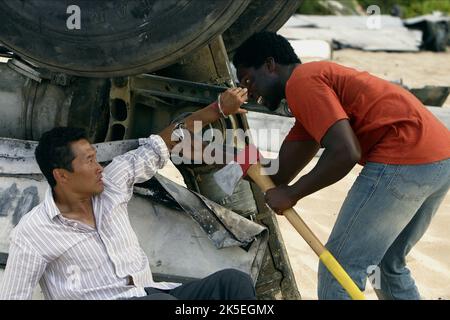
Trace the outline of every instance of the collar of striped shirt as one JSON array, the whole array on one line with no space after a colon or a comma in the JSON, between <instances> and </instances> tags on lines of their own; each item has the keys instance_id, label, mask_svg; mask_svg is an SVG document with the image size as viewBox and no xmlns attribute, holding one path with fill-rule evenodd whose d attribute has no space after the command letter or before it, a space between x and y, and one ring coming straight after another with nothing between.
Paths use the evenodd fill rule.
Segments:
<instances>
[{"instance_id":1,"label":"collar of striped shirt","mask_svg":"<svg viewBox=\"0 0 450 320\"><path fill-rule=\"evenodd\" d=\"M61 214L61 213L56 204L54 200L52 189L50 186L45 193L44 203L46 208L45 212L46 212L50 220L52 220L57 216Z\"/></svg>"}]
</instances>

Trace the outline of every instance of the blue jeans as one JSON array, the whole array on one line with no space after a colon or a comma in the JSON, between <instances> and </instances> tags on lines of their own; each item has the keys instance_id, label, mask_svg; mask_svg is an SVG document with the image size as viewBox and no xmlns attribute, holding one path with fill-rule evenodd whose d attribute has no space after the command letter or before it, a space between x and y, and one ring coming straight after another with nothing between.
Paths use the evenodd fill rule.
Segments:
<instances>
[{"instance_id":1,"label":"blue jeans","mask_svg":"<svg viewBox=\"0 0 450 320\"><path fill-rule=\"evenodd\" d=\"M390 165L378 163L367 163L351 188L345 200L326 246L340 263L361 290L364 290L368 275L368 269L379 267L378 271L380 285L376 292L380 299L420 299L420 295L411 274L406 265L406 256L423 235L450 187L450 158L443 161L421 165ZM321 262L319 268L318 295L320 299L349 299L349 296L323 265ZM373 279L377 279L376 273Z\"/></svg>"}]
</instances>

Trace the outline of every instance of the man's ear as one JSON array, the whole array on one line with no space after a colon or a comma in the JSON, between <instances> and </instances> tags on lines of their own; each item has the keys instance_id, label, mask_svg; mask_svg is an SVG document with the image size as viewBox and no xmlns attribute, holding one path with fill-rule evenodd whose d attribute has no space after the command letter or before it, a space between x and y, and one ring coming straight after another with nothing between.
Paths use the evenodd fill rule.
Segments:
<instances>
[{"instance_id":1,"label":"man's ear","mask_svg":"<svg viewBox=\"0 0 450 320\"><path fill-rule=\"evenodd\" d=\"M61 169L53 169L52 174L53 172L53 176L56 182L60 184L64 184L67 183L68 179L68 174L67 170Z\"/></svg>"},{"instance_id":2,"label":"man's ear","mask_svg":"<svg viewBox=\"0 0 450 320\"><path fill-rule=\"evenodd\" d=\"M273 57L268 57L265 62L267 68L270 73L274 72L276 68L276 63Z\"/></svg>"}]
</instances>

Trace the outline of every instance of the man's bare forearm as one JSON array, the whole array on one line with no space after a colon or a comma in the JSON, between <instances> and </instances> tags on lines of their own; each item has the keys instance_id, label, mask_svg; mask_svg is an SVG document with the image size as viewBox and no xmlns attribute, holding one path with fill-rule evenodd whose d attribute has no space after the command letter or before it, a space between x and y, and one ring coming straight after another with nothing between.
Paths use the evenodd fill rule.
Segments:
<instances>
[{"instance_id":1,"label":"man's bare forearm","mask_svg":"<svg viewBox=\"0 0 450 320\"><path fill-rule=\"evenodd\" d=\"M356 158L352 158L351 155L325 150L315 167L307 174L301 177L296 183L292 185L292 193L294 194L297 201L317 191L327 187L335 183L345 177L357 163L358 159Z\"/></svg>"},{"instance_id":2,"label":"man's bare forearm","mask_svg":"<svg viewBox=\"0 0 450 320\"><path fill-rule=\"evenodd\" d=\"M187 117L183 120L184 126L186 130L192 133L196 133L193 129L201 129L205 126L218 120L221 116L218 110L213 103L206 107L202 109L195 112ZM172 135L174 128L176 124L172 124L159 133L159 134L166 144L170 151L178 142L176 141L172 141ZM194 126L195 122L201 123L201 127Z\"/></svg>"},{"instance_id":3,"label":"man's bare forearm","mask_svg":"<svg viewBox=\"0 0 450 320\"><path fill-rule=\"evenodd\" d=\"M202 109L195 112L190 115L183 120L184 128L191 133L195 133L196 129L200 130L207 125L216 121L219 120L222 115L228 115L238 113L246 113L246 110L239 108L247 99L247 90L242 88L231 88L221 94L220 101L215 102ZM162 138L170 151L179 141L172 141L172 135L175 125L174 123L164 129L159 134ZM202 123L199 127L196 123ZM218 103L220 103L220 108L218 104Z\"/></svg>"},{"instance_id":4,"label":"man's bare forearm","mask_svg":"<svg viewBox=\"0 0 450 320\"><path fill-rule=\"evenodd\" d=\"M284 142L280 150L278 159L272 161L279 161L279 169L276 174L272 175L271 178L275 185L289 184L298 174L311 160L316 154L319 149L319 145L314 141L296 141Z\"/></svg>"}]
</instances>

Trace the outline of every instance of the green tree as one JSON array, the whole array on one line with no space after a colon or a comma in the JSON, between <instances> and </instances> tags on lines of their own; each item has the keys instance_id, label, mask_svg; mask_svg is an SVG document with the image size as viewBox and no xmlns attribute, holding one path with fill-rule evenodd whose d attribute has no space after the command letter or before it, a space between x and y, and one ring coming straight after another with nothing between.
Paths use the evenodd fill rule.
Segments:
<instances>
[{"instance_id":1,"label":"green tree","mask_svg":"<svg viewBox=\"0 0 450 320\"><path fill-rule=\"evenodd\" d=\"M407 18L431 13L434 11L441 11L450 16L450 0L356 0L357 2L364 10L371 5L377 5L380 7L382 14L390 14L394 6L398 6L400 8L403 18ZM318 15L333 14L333 12L328 4L328 1L324 0L304 0L298 12L304 14L316 14ZM337 0L348 8L354 8L354 0Z\"/></svg>"}]
</instances>

